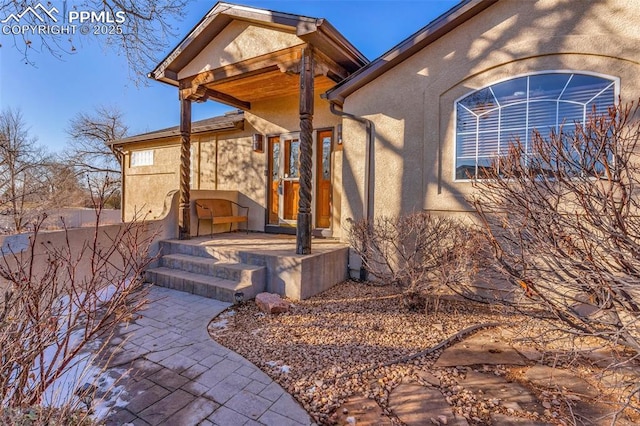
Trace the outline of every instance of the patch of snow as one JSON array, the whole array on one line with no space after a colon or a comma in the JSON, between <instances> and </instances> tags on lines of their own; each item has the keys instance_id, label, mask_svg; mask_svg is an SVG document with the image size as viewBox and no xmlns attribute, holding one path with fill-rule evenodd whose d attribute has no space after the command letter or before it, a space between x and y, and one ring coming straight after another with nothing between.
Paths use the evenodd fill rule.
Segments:
<instances>
[{"instance_id":1,"label":"patch of snow","mask_svg":"<svg viewBox=\"0 0 640 426\"><path fill-rule=\"evenodd\" d=\"M356 425L356 418L352 416L350 416L346 418L346 422L351 425Z\"/></svg>"},{"instance_id":2,"label":"patch of snow","mask_svg":"<svg viewBox=\"0 0 640 426\"><path fill-rule=\"evenodd\" d=\"M290 367L286 365L284 365L280 367L280 372L286 374L290 373Z\"/></svg>"},{"instance_id":3,"label":"patch of snow","mask_svg":"<svg viewBox=\"0 0 640 426\"><path fill-rule=\"evenodd\" d=\"M221 329L222 329L226 328L228 324L228 320L226 319L221 319L219 320L210 324L210 328Z\"/></svg>"},{"instance_id":4,"label":"patch of snow","mask_svg":"<svg viewBox=\"0 0 640 426\"><path fill-rule=\"evenodd\" d=\"M277 367L279 365L279 361L267 361L266 364L267 366L272 367Z\"/></svg>"},{"instance_id":5,"label":"patch of snow","mask_svg":"<svg viewBox=\"0 0 640 426\"><path fill-rule=\"evenodd\" d=\"M92 417L96 421L104 420L113 407L125 407L129 401L128 394L125 390L123 384L118 384L128 373L123 369L118 369L114 368L102 372L94 378L98 388L96 394L103 395L94 401L93 408L94 412Z\"/></svg>"}]
</instances>

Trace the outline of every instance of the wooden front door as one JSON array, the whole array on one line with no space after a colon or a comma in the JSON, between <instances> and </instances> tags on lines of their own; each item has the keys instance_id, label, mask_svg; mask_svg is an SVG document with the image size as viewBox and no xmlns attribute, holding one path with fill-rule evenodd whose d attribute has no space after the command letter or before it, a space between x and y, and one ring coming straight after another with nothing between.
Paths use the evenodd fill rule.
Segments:
<instances>
[{"instance_id":1,"label":"wooden front door","mask_svg":"<svg viewBox=\"0 0 640 426\"><path fill-rule=\"evenodd\" d=\"M269 208L269 212L268 223L271 225L279 225L280 209L280 186L281 182L280 175L280 159L281 155L280 148L280 137L278 136L268 137L268 158L269 162L268 166L269 186L269 198L268 202Z\"/></svg>"},{"instance_id":2,"label":"wooden front door","mask_svg":"<svg viewBox=\"0 0 640 426\"><path fill-rule=\"evenodd\" d=\"M299 202L299 180L300 176L299 169L300 142L298 138L283 138L282 142L284 147L283 181L282 218L287 222L296 221L298 212Z\"/></svg>"},{"instance_id":3,"label":"wooden front door","mask_svg":"<svg viewBox=\"0 0 640 426\"><path fill-rule=\"evenodd\" d=\"M299 199L299 180L300 176L299 165L300 143L298 135L288 135L268 137L269 148L268 152L269 200L269 211L268 224L273 225L294 225L297 219Z\"/></svg>"},{"instance_id":4,"label":"wooden front door","mask_svg":"<svg viewBox=\"0 0 640 426\"><path fill-rule=\"evenodd\" d=\"M316 188L316 228L330 228L331 222L331 196L332 192L331 177L332 166L331 161L333 130L323 130L317 132L316 145L316 179L317 183Z\"/></svg>"}]
</instances>

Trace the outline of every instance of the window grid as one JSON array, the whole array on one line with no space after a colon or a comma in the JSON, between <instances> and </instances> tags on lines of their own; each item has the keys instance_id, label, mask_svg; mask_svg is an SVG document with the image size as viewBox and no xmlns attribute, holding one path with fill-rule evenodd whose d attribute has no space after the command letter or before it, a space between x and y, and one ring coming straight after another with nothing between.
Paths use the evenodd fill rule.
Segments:
<instances>
[{"instance_id":1,"label":"window grid","mask_svg":"<svg viewBox=\"0 0 640 426\"><path fill-rule=\"evenodd\" d=\"M615 104L616 80L595 75L563 72L548 72L528 75L497 83L482 89L475 91L456 102L456 140L455 179L469 179L468 173L473 172L472 179L479 177L480 168L487 166L486 161L503 154L507 137L524 139L525 150L529 150L531 132L536 128L542 132L549 128L559 132L561 125L576 122L583 125L586 120L588 108L595 103L596 107L603 107L596 102L603 99L610 105ZM543 76L558 76L566 74L567 78L556 97L548 97L549 92L554 94L553 87L540 86L540 80L536 89L531 86L532 77ZM526 78L525 94L520 90L509 96L502 94L505 99L503 103L493 87L514 82L515 88L521 78ZM481 120L490 119L492 114L497 114L496 126L492 127L490 122L481 130ZM474 125L465 122L461 125L459 121L465 113L475 121ZM524 105L524 120L518 118L517 105ZM544 104L555 103L555 109L544 108ZM508 99L526 95L522 100ZM532 98L533 90L538 90L536 98ZM590 96L585 100L578 99L585 96ZM572 112L571 104L577 107ZM574 79L577 83L570 88ZM469 146L470 142L474 144L473 149ZM483 148L483 142L488 143ZM580 117L576 116L579 110ZM573 78L578 75L578 80Z\"/></svg>"}]
</instances>

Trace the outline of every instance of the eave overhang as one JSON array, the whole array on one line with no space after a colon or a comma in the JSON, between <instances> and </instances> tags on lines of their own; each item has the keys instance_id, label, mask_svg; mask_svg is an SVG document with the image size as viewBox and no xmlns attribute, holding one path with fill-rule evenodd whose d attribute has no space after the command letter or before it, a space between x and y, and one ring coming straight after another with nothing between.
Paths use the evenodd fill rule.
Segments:
<instances>
[{"instance_id":1,"label":"eave overhang","mask_svg":"<svg viewBox=\"0 0 640 426\"><path fill-rule=\"evenodd\" d=\"M209 133L219 133L236 131L240 131L244 129L244 114L241 112L232 112L223 116L215 117L203 120L197 121L192 124L192 134L195 135ZM153 141L157 141L180 137L180 130L179 126L172 127L129 137L114 141L108 144L114 147L122 147L126 145L141 143L147 143Z\"/></svg>"},{"instance_id":2,"label":"eave overhang","mask_svg":"<svg viewBox=\"0 0 640 426\"><path fill-rule=\"evenodd\" d=\"M499 0L464 0L376 59L372 61L326 92L323 97L336 104L342 105L346 97L353 93L435 41L497 2Z\"/></svg>"}]
</instances>

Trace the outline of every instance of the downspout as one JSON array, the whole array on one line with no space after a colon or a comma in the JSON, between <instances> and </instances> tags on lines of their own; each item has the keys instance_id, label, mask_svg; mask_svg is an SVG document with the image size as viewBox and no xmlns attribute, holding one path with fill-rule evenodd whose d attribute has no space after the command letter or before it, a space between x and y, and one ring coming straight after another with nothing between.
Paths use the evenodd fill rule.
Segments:
<instances>
[{"instance_id":1,"label":"downspout","mask_svg":"<svg viewBox=\"0 0 640 426\"><path fill-rule=\"evenodd\" d=\"M373 131L373 123L371 120L361 117L336 109L336 105L334 102L330 102L330 110L332 114L354 120L365 125L366 131L365 160L364 200L363 201L363 215L370 227L373 221L373 210L370 206L371 194L371 187L370 183L371 179L371 155L373 144L373 140L374 136ZM360 271L360 279L366 281L368 276L368 272L364 266L361 266ZM363 257L366 257L366 246L365 244L364 251Z\"/></svg>"},{"instance_id":2,"label":"downspout","mask_svg":"<svg viewBox=\"0 0 640 426\"><path fill-rule=\"evenodd\" d=\"M366 136L365 159L365 172L364 191L363 214L367 221L371 221L373 218L373 212L370 207L371 191L370 185L371 171L371 154L373 143L373 122L365 118L356 116L352 114L336 109L336 104L332 102L330 104L330 111L335 115L348 118L366 125Z\"/></svg>"}]
</instances>

